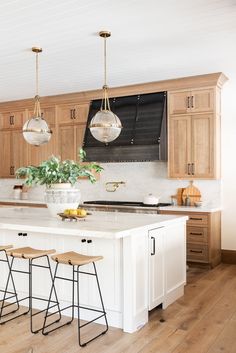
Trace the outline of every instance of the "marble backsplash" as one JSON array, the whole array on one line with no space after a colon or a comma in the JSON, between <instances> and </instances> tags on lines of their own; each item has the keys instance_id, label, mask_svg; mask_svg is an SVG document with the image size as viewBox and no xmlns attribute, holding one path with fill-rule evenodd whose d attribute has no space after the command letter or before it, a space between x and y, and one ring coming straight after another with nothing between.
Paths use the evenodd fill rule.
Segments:
<instances>
[{"instance_id":1,"label":"marble backsplash","mask_svg":"<svg viewBox=\"0 0 236 353\"><path fill-rule=\"evenodd\" d=\"M81 191L82 201L89 200L111 200L142 201L144 196L150 193L160 197L160 202L170 202L170 196L176 194L177 188L188 186L189 180L171 180L167 179L167 163L161 162L134 162L132 163L112 163L102 164L104 170L101 174L100 180L96 183L92 184L86 180L81 180L77 185ZM206 205L213 206L219 206L221 203L221 180L197 180L193 182L200 190L202 195L202 199ZM21 184L20 180L10 179L0 179L1 199L13 197L13 184ZM44 198L44 186L31 188L28 193L28 199L42 201ZM124 181L126 186L122 185L114 192L107 192L105 186L106 182L112 181Z\"/></svg>"}]
</instances>

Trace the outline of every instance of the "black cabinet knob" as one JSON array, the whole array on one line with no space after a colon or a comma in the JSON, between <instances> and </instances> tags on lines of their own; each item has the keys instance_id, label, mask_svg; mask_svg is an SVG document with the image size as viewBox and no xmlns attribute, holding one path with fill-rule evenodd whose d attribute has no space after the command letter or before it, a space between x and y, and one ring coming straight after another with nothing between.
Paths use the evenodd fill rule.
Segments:
<instances>
[{"instance_id":1,"label":"black cabinet knob","mask_svg":"<svg viewBox=\"0 0 236 353\"><path fill-rule=\"evenodd\" d=\"M86 241L88 242L86 243L92 243L92 240L90 239Z\"/></svg>"},{"instance_id":2,"label":"black cabinet knob","mask_svg":"<svg viewBox=\"0 0 236 353\"><path fill-rule=\"evenodd\" d=\"M86 239L82 239L81 241L82 243L86 242Z\"/></svg>"}]
</instances>

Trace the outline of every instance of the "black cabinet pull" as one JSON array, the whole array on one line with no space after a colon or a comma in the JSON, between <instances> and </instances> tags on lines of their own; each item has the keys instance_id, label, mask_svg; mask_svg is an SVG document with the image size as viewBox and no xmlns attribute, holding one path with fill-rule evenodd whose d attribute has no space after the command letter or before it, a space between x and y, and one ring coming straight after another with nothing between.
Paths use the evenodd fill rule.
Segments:
<instances>
[{"instance_id":1,"label":"black cabinet pull","mask_svg":"<svg viewBox=\"0 0 236 353\"><path fill-rule=\"evenodd\" d=\"M204 234L202 233L190 232L191 235L202 236Z\"/></svg>"},{"instance_id":2,"label":"black cabinet pull","mask_svg":"<svg viewBox=\"0 0 236 353\"><path fill-rule=\"evenodd\" d=\"M73 109L73 119L76 119L76 109Z\"/></svg>"},{"instance_id":3,"label":"black cabinet pull","mask_svg":"<svg viewBox=\"0 0 236 353\"><path fill-rule=\"evenodd\" d=\"M86 243L92 243L92 240L90 239L86 241L88 242Z\"/></svg>"},{"instance_id":4,"label":"black cabinet pull","mask_svg":"<svg viewBox=\"0 0 236 353\"><path fill-rule=\"evenodd\" d=\"M86 239L82 239L81 241L82 243L86 242Z\"/></svg>"},{"instance_id":5,"label":"black cabinet pull","mask_svg":"<svg viewBox=\"0 0 236 353\"><path fill-rule=\"evenodd\" d=\"M156 251L155 246L155 237L151 237L152 243L152 249L151 256L155 255L155 249Z\"/></svg>"},{"instance_id":6,"label":"black cabinet pull","mask_svg":"<svg viewBox=\"0 0 236 353\"><path fill-rule=\"evenodd\" d=\"M187 108L190 108L190 97L188 95L187 100Z\"/></svg>"},{"instance_id":7,"label":"black cabinet pull","mask_svg":"<svg viewBox=\"0 0 236 353\"><path fill-rule=\"evenodd\" d=\"M193 175L195 174L195 166L193 162L191 165L192 176Z\"/></svg>"},{"instance_id":8,"label":"black cabinet pull","mask_svg":"<svg viewBox=\"0 0 236 353\"><path fill-rule=\"evenodd\" d=\"M73 119L73 109L70 109L70 119Z\"/></svg>"},{"instance_id":9,"label":"black cabinet pull","mask_svg":"<svg viewBox=\"0 0 236 353\"><path fill-rule=\"evenodd\" d=\"M23 238L24 237L28 235L27 233L22 233Z\"/></svg>"},{"instance_id":10,"label":"black cabinet pull","mask_svg":"<svg viewBox=\"0 0 236 353\"><path fill-rule=\"evenodd\" d=\"M14 116L12 115L10 115L9 119L10 117L10 125L14 125Z\"/></svg>"},{"instance_id":11,"label":"black cabinet pull","mask_svg":"<svg viewBox=\"0 0 236 353\"><path fill-rule=\"evenodd\" d=\"M200 250L190 250L190 252L195 253L202 253L204 251Z\"/></svg>"},{"instance_id":12,"label":"black cabinet pull","mask_svg":"<svg viewBox=\"0 0 236 353\"><path fill-rule=\"evenodd\" d=\"M22 236L23 234L22 233L18 233L18 236Z\"/></svg>"},{"instance_id":13,"label":"black cabinet pull","mask_svg":"<svg viewBox=\"0 0 236 353\"><path fill-rule=\"evenodd\" d=\"M188 163L187 166L187 174L190 175L191 175L190 167L190 163Z\"/></svg>"},{"instance_id":14,"label":"black cabinet pull","mask_svg":"<svg viewBox=\"0 0 236 353\"><path fill-rule=\"evenodd\" d=\"M194 96L192 94L191 99L191 108L194 108Z\"/></svg>"},{"instance_id":15,"label":"black cabinet pull","mask_svg":"<svg viewBox=\"0 0 236 353\"><path fill-rule=\"evenodd\" d=\"M202 218L198 218L190 217L189 220L191 220L202 221Z\"/></svg>"}]
</instances>

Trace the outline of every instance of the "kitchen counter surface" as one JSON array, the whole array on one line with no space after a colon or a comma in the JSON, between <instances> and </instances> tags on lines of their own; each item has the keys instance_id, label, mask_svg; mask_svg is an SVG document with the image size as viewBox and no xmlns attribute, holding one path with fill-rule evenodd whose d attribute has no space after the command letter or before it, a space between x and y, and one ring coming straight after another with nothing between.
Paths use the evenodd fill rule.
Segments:
<instances>
[{"instance_id":1,"label":"kitchen counter surface","mask_svg":"<svg viewBox=\"0 0 236 353\"><path fill-rule=\"evenodd\" d=\"M162 227L187 220L187 216L144 214L146 215L116 212L97 212L93 211L92 215L88 215L85 219L80 219L76 222L63 221L58 217L51 217L47 209L37 208L6 207L0 209L0 229L16 230L19 232L35 232L67 235L80 236L85 236L114 239L122 238L128 236L133 232L141 229L145 231L153 228Z\"/></svg>"},{"instance_id":2,"label":"kitchen counter surface","mask_svg":"<svg viewBox=\"0 0 236 353\"><path fill-rule=\"evenodd\" d=\"M221 207L203 206L199 207L189 206L170 206L166 207L160 207L159 210L164 211L173 211L190 212L195 212L199 213L203 212L210 213L221 211L222 209Z\"/></svg>"}]
</instances>

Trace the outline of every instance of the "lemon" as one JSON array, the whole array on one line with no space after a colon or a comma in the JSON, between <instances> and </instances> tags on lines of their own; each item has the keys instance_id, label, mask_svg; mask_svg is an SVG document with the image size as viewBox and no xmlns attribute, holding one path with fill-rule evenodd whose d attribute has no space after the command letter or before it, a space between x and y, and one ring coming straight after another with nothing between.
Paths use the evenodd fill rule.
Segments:
<instances>
[{"instance_id":1,"label":"lemon","mask_svg":"<svg viewBox=\"0 0 236 353\"><path fill-rule=\"evenodd\" d=\"M70 214L70 210L69 209L65 209L63 213L66 215L69 215Z\"/></svg>"},{"instance_id":2,"label":"lemon","mask_svg":"<svg viewBox=\"0 0 236 353\"><path fill-rule=\"evenodd\" d=\"M77 210L75 209L70 209L70 210L69 214L72 215L77 215Z\"/></svg>"},{"instance_id":3,"label":"lemon","mask_svg":"<svg viewBox=\"0 0 236 353\"><path fill-rule=\"evenodd\" d=\"M80 211L80 215L85 217L87 214L86 210L85 209L81 209Z\"/></svg>"}]
</instances>

